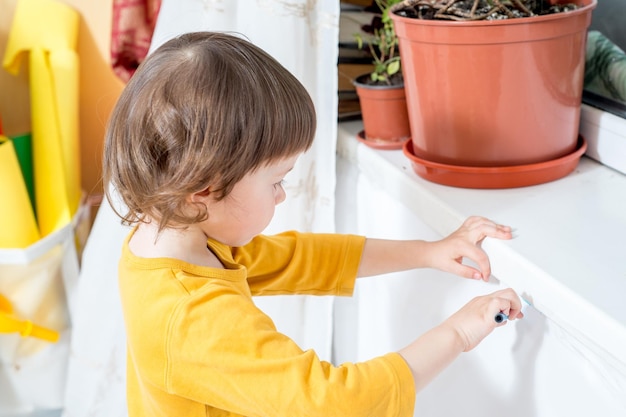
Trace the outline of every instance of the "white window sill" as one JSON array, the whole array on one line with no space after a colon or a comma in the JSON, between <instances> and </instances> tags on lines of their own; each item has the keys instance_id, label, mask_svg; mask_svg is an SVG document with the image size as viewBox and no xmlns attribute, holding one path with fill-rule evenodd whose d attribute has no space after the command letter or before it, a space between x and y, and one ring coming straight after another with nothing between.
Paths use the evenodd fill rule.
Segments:
<instances>
[{"instance_id":1,"label":"white window sill","mask_svg":"<svg viewBox=\"0 0 626 417\"><path fill-rule=\"evenodd\" d=\"M428 182L415 174L408 159L399 151L374 150L358 142L354 136L362 129L362 121L340 122L338 129L338 155L351 161L368 180L383 187L391 197L400 200L431 228L443 236L455 230L467 216L479 214L512 226L516 229L516 236L512 241L487 240L483 246L489 253L494 276L528 298L539 311L577 337L590 343L611 367L626 375L626 310L624 302L626 291L626 266L623 240L626 232L626 176L587 157L583 157L575 171L565 178L542 185L505 190L479 190L450 187Z\"/></svg>"}]
</instances>

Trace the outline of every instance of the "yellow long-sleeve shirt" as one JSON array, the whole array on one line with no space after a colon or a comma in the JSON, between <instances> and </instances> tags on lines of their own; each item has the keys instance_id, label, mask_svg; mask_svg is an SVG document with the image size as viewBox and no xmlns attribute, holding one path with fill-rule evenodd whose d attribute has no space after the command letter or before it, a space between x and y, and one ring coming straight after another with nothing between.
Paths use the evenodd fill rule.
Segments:
<instances>
[{"instance_id":1,"label":"yellow long-sleeve shirt","mask_svg":"<svg viewBox=\"0 0 626 417\"><path fill-rule=\"evenodd\" d=\"M351 295L364 243L363 236L289 233L274 236L259 236L242 248L232 248L212 241L208 242L210 249L219 257L226 269L203 267L168 258L149 259L133 256L128 247L129 236L124 246L119 271L120 288L128 342L127 391L130 417L185 416L282 416L287 417L310 416L412 416L415 397L414 382L408 366L397 352L363 362L338 366L320 360L312 350L303 351L291 339L277 331L271 319L254 305L251 296L263 294Z\"/></svg>"}]
</instances>

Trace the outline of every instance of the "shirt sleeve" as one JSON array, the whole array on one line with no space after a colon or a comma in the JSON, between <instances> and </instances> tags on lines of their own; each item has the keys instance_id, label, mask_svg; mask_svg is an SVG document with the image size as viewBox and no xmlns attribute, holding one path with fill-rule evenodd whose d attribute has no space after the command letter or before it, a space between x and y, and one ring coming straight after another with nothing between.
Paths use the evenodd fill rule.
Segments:
<instances>
[{"instance_id":1,"label":"shirt sleeve","mask_svg":"<svg viewBox=\"0 0 626 417\"><path fill-rule=\"evenodd\" d=\"M356 277L366 237L354 235L286 232L275 236L258 236L246 246L233 249L233 259L247 268L249 286L253 295L293 294L328 295L352 295Z\"/></svg>"},{"instance_id":2,"label":"shirt sleeve","mask_svg":"<svg viewBox=\"0 0 626 417\"><path fill-rule=\"evenodd\" d=\"M409 417L413 415L415 391L412 375L407 365L398 353L392 353L359 363L348 363L336 366L319 359L313 350L302 351L291 339L277 331L271 320L243 295L225 288L216 293L196 294L175 312L168 340L166 391L223 410L247 416L343 416Z\"/></svg>"}]
</instances>

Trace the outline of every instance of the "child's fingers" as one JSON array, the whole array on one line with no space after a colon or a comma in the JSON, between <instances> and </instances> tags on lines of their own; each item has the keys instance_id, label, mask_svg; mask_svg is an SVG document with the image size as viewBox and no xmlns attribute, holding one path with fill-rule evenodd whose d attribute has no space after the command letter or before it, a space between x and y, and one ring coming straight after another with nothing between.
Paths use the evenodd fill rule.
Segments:
<instances>
[{"instance_id":1,"label":"child's fingers","mask_svg":"<svg viewBox=\"0 0 626 417\"><path fill-rule=\"evenodd\" d=\"M482 279L486 281L487 279L482 275L481 271L468 265L463 264L457 263L451 267L449 271L450 272L458 276L469 279L473 279L478 280Z\"/></svg>"},{"instance_id":2,"label":"child's fingers","mask_svg":"<svg viewBox=\"0 0 626 417\"><path fill-rule=\"evenodd\" d=\"M490 237L502 239L510 239L512 236L512 230L510 226L499 224L487 218L478 216L472 216L465 220L463 225L472 231L473 240L476 244L481 241L486 237Z\"/></svg>"},{"instance_id":3,"label":"child's fingers","mask_svg":"<svg viewBox=\"0 0 626 417\"><path fill-rule=\"evenodd\" d=\"M469 245L466 250L464 256L472 261L477 265L477 269L466 265L462 265L466 268L466 272L462 276L478 279L482 279L488 281L491 274L491 268L488 256L482 249L478 247L473 245ZM471 274L467 269L472 270Z\"/></svg>"},{"instance_id":4,"label":"child's fingers","mask_svg":"<svg viewBox=\"0 0 626 417\"><path fill-rule=\"evenodd\" d=\"M486 224L482 224L476 231L477 234L474 241L478 242L482 241L486 237L496 238L501 239L508 239L512 238L512 230L509 226L505 226L493 223Z\"/></svg>"},{"instance_id":5,"label":"child's fingers","mask_svg":"<svg viewBox=\"0 0 626 417\"><path fill-rule=\"evenodd\" d=\"M498 307L496 307L500 310L494 313L502 312L507 315L509 320L513 320L524 316L521 312L522 307L522 303L519 297L515 291L511 288L507 288L496 292L492 294L498 302Z\"/></svg>"},{"instance_id":6,"label":"child's fingers","mask_svg":"<svg viewBox=\"0 0 626 417\"><path fill-rule=\"evenodd\" d=\"M488 281L490 276L490 265L488 259L482 261L476 260L480 257L469 255L462 256L471 260L477 264L477 267L462 263L460 259L449 262L441 267L440 269L463 278Z\"/></svg>"}]
</instances>

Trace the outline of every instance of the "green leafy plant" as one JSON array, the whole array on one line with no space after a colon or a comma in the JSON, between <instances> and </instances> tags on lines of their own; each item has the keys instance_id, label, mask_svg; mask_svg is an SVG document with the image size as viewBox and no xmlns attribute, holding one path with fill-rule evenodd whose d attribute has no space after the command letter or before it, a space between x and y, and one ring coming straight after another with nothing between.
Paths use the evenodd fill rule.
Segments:
<instances>
[{"instance_id":1,"label":"green leafy plant","mask_svg":"<svg viewBox=\"0 0 626 417\"><path fill-rule=\"evenodd\" d=\"M374 69L370 74L371 84L385 84L389 85L401 83L402 81L401 62L398 45L398 41L389 12L390 8L402 0L375 0L376 4L381 11L381 15L380 19L381 25L373 28L373 36L367 44L373 59ZM359 49L363 49L364 45L363 37L359 34L354 34Z\"/></svg>"}]
</instances>

